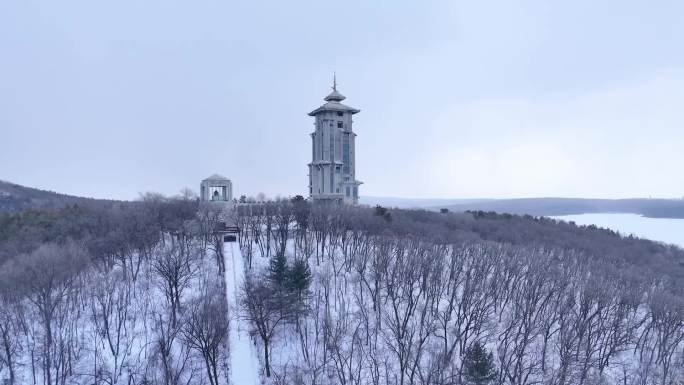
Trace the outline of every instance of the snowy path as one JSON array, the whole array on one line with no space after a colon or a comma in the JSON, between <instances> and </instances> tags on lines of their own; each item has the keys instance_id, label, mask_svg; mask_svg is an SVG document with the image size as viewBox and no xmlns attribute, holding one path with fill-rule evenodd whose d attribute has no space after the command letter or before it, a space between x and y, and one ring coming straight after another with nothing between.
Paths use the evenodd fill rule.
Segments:
<instances>
[{"instance_id":1,"label":"snowy path","mask_svg":"<svg viewBox=\"0 0 684 385\"><path fill-rule=\"evenodd\" d=\"M231 317L230 332L230 380L232 385L259 385L259 364L257 352L249 336L249 324L237 316L240 311L238 298L244 278L244 269L242 256L238 245L234 242L225 244L224 253L226 259L225 268L226 289Z\"/></svg>"}]
</instances>

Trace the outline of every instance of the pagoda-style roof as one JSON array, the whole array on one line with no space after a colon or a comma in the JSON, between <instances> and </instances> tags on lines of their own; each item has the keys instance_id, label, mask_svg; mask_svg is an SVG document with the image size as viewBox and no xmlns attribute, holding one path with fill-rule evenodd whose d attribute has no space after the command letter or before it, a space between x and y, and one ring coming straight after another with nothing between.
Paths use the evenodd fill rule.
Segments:
<instances>
[{"instance_id":1,"label":"pagoda-style roof","mask_svg":"<svg viewBox=\"0 0 684 385\"><path fill-rule=\"evenodd\" d=\"M325 111L338 111L349 112L353 114L360 112L360 110L343 104L336 101L328 101L328 102L314 110L307 115L314 116L319 113Z\"/></svg>"},{"instance_id":2,"label":"pagoda-style roof","mask_svg":"<svg viewBox=\"0 0 684 385\"><path fill-rule=\"evenodd\" d=\"M333 88L333 90L329 95L324 98L325 101L335 101L339 102L345 99L346 99L346 97L337 91L336 88Z\"/></svg>"},{"instance_id":3,"label":"pagoda-style roof","mask_svg":"<svg viewBox=\"0 0 684 385\"><path fill-rule=\"evenodd\" d=\"M336 111L349 112L353 115L361 111L357 109L346 105L339 103L347 98L337 90L337 85L336 78L334 75L333 81L332 92L323 99L327 102L308 114L310 116L314 116L320 112L329 111Z\"/></svg>"}]
</instances>

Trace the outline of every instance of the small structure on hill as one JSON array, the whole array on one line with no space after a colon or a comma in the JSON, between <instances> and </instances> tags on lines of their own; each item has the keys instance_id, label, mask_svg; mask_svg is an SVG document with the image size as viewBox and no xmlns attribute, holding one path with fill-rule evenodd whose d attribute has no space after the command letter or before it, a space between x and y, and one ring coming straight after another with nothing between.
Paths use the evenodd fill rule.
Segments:
<instances>
[{"instance_id":1,"label":"small structure on hill","mask_svg":"<svg viewBox=\"0 0 684 385\"><path fill-rule=\"evenodd\" d=\"M213 175L203 180L200 186L200 200L203 202L232 202L233 198L232 181L227 178L217 174L213 174Z\"/></svg>"},{"instance_id":2,"label":"small structure on hill","mask_svg":"<svg viewBox=\"0 0 684 385\"><path fill-rule=\"evenodd\" d=\"M232 184L231 180L218 174L214 174L200 182L200 215L213 225L212 233L224 242L235 242L240 229L235 225L233 193Z\"/></svg>"}]
</instances>

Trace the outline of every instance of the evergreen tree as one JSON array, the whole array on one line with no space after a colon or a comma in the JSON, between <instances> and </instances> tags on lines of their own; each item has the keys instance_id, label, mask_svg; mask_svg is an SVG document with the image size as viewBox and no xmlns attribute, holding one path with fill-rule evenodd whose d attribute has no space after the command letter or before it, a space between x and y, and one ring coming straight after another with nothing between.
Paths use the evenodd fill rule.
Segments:
<instances>
[{"instance_id":1,"label":"evergreen tree","mask_svg":"<svg viewBox=\"0 0 684 385\"><path fill-rule=\"evenodd\" d=\"M483 385L491 383L497 377L497 371L494 362L493 356L491 352L487 352L480 342L475 342L472 346L467 349L465 355L463 364L466 383L478 385Z\"/></svg>"},{"instance_id":2,"label":"evergreen tree","mask_svg":"<svg viewBox=\"0 0 684 385\"><path fill-rule=\"evenodd\" d=\"M288 275L288 288L297 295L297 298L301 300L303 296L308 290L312 280L311 272L307 261L303 259L298 259L293 262Z\"/></svg>"},{"instance_id":3,"label":"evergreen tree","mask_svg":"<svg viewBox=\"0 0 684 385\"><path fill-rule=\"evenodd\" d=\"M269 264L268 277L269 282L274 286L274 288L279 290L285 288L288 282L288 272L287 259L283 253L278 253L271 257Z\"/></svg>"},{"instance_id":4,"label":"evergreen tree","mask_svg":"<svg viewBox=\"0 0 684 385\"><path fill-rule=\"evenodd\" d=\"M376 205L375 210L375 215L380 217L389 222L390 221L392 220L391 214L388 209L382 206L378 205Z\"/></svg>"}]
</instances>

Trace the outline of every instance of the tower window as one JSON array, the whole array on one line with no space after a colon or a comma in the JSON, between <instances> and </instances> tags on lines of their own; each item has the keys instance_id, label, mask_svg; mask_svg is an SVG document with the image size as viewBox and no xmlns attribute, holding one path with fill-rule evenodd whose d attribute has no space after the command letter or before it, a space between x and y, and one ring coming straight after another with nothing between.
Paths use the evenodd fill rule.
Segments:
<instances>
[{"instance_id":1,"label":"tower window","mask_svg":"<svg viewBox=\"0 0 684 385\"><path fill-rule=\"evenodd\" d=\"M343 171L347 175L350 171L351 163L351 159L350 152L351 154L350 143L350 138L349 133L344 133L342 144Z\"/></svg>"},{"instance_id":2,"label":"tower window","mask_svg":"<svg viewBox=\"0 0 684 385\"><path fill-rule=\"evenodd\" d=\"M337 116L343 116L343 112L341 111L337 111Z\"/></svg>"},{"instance_id":3,"label":"tower window","mask_svg":"<svg viewBox=\"0 0 684 385\"><path fill-rule=\"evenodd\" d=\"M337 127L339 128L343 128L343 122L339 121L337 123Z\"/></svg>"}]
</instances>

